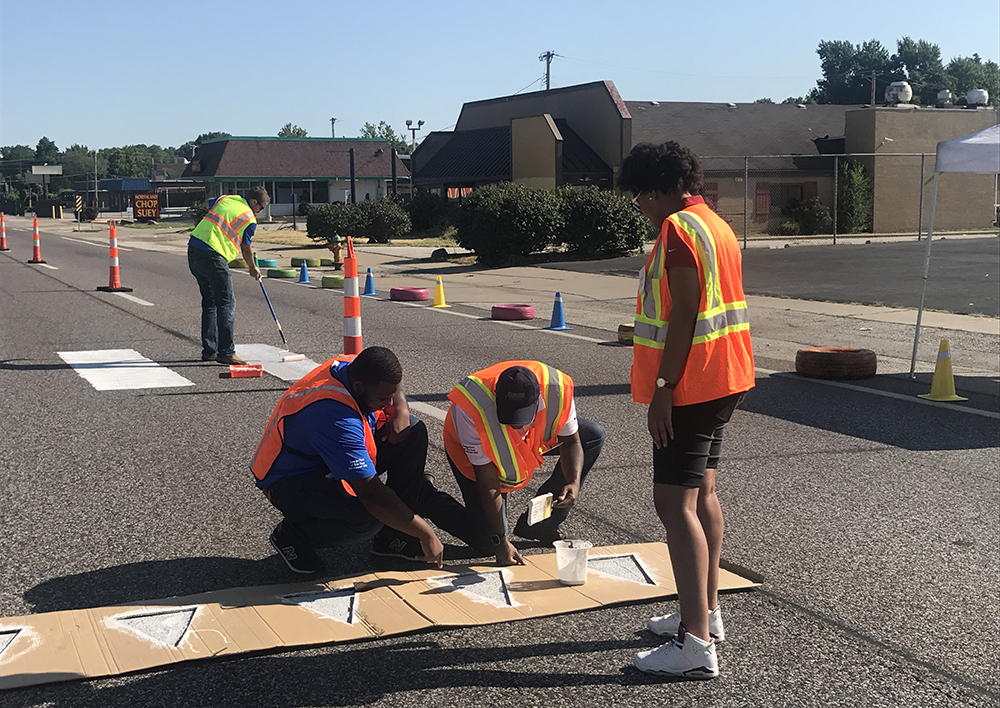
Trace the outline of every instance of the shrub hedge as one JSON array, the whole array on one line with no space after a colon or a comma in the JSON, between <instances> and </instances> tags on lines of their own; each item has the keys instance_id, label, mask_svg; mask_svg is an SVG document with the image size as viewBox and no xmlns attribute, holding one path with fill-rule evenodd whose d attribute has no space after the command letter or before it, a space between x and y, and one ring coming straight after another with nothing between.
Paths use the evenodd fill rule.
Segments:
<instances>
[{"instance_id":1,"label":"shrub hedge","mask_svg":"<svg viewBox=\"0 0 1000 708\"><path fill-rule=\"evenodd\" d=\"M343 237L367 238L371 243L389 243L391 239L400 237L410 232L411 228L410 218L405 209L391 200L385 199L375 201L367 200L356 204L344 203L336 203L312 206L307 210L307 230L310 238L329 244L338 236Z\"/></svg>"},{"instance_id":2,"label":"shrub hedge","mask_svg":"<svg viewBox=\"0 0 1000 708\"><path fill-rule=\"evenodd\" d=\"M570 252L589 258L623 256L642 247L644 241L655 233L651 223L631 205L628 199L613 192L591 186L581 190L565 189L559 190L560 208L564 221L564 227L561 239Z\"/></svg>"},{"instance_id":3,"label":"shrub hedge","mask_svg":"<svg viewBox=\"0 0 1000 708\"><path fill-rule=\"evenodd\" d=\"M559 207L559 199L554 192L530 189L524 185L505 182L487 185L477 188L467 197L458 210L456 239L459 245L475 252L479 262L485 265L499 265L544 249L556 241L562 231L564 223Z\"/></svg>"}]
</instances>

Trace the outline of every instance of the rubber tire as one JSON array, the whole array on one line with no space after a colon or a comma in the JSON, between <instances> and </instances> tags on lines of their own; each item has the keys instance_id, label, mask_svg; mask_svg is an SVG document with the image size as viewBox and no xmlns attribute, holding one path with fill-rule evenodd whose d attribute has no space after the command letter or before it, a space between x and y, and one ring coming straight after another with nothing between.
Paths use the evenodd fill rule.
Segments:
<instances>
[{"instance_id":1,"label":"rubber tire","mask_svg":"<svg viewBox=\"0 0 1000 708\"><path fill-rule=\"evenodd\" d=\"M321 258L319 266L324 267L331 267L335 265L334 259L330 258Z\"/></svg>"},{"instance_id":2,"label":"rubber tire","mask_svg":"<svg viewBox=\"0 0 1000 708\"><path fill-rule=\"evenodd\" d=\"M535 315L535 311L533 305L517 304L502 304L491 307L491 318L495 320L507 321L530 320L534 319Z\"/></svg>"},{"instance_id":3,"label":"rubber tire","mask_svg":"<svg viewBox=\"0 0 1000 708\"><path fill-rule=\"evenodd\" d=\"M296 278L298 275L298 270L293 268L269 268L266 272L267 277L276 279L287 278Z\"/></svg>"},{"instance_id":4,"label":"rubber tire","mask_svg":"<svg viewBox=\"0 0 1000 708\"><path fill-rule=\"evenodd\" d=\"M308 268L320 267L321 263L321 259L317 258L291 258L291 265L293 267L300 268L304 261Z\"/></svg>"},{"instance_id":5,"label":"rubber tire","mask_svg":"<svg viewBox=\"0 0 1000 708\"><path fill-rule=\"evenodd\" d=\"M258 268L276 268L278 264L277 259L258 258Z\"/></svg>"},{"instance_id":6,"label":"rubber tire","mask_svg":"<svg viewBox=\"0 0 1000 708\"><path fill-rule=\"evenodd\" d=\"M430 299L430 294L428 288L410 287L399 287L390 289L390 300L399 301L425 301Z\"/></svg>"},{"instance_id":7,"label":"rubber tire","mask_svg":"<svg viewBox=\"0 0 1000 708\"><path fill-rule=\"evenodd\" d=\"M796 373L804 377L824 379L858 379L875 376L877 369L877 357L873 350L841 347L814 347L801 349L796 353L795 366Z\"/></svg>"},{"instance_id":8,"label":"rubber tire","mask_svg":"<svg viewBox=\"0 0 1000 708\"><path fill-rule=\"evenodd\" d=\"M248 264L245 260L241 258L237 258L229 262L229 268L243 269L248 268Z\"/></svg>"},{"instance_id":9,"label":"rubber tire","mask_svg":"<svg viewBox=\"0 0 1000 708\"><path fill-rule=\"evenodd\" d=\"M634 323L624 323L619 325L617 339L618 343L624 346L633 346L634 330Z\"/></svg>"},{"instance_id":10,"label":"rubber tire","mask_svg":"<svg viewBox=\"0 0 1000 708\"><path fill-rule=\"evenodd\" d=\"M323 288L338 289L344 290L344 277L341 275L323 275L321 283Z\"/></svg>"}]
</instances>

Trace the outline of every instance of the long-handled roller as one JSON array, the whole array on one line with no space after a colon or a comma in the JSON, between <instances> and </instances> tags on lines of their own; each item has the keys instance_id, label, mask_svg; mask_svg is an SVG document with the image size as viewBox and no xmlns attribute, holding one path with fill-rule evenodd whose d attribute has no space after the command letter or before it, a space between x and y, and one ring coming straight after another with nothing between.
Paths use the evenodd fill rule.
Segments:
<instances>
[{"instance_id":1,"label":"long-handled roller","mask_svg":"<svg viewBox=\"0 0 1000 708\"><path fill-rule=\"evenodd\" d=\"M282 329L262 281L258 281L259 283L270 311L275 322L280 336L285 347L285 351L289 351L287 347L287 342L284 336ZM281 358L281 362L288 362L301 361L305 359L305 355L301 354L290 354Z\"/></svg>"}]
</instances>

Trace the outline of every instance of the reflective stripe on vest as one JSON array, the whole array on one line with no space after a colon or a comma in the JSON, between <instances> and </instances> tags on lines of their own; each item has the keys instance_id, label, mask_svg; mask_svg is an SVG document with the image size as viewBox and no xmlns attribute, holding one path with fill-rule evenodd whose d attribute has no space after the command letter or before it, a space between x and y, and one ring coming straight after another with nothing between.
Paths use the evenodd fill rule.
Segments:
<instances>
[{"instance_id":1,"label":"reflective stripe on vest","mask_svg":"<svg viewBox=\"0 0 1000 708\"><path fill-rule=\"evenodd\" d=\"M449 400L469 415L475 424L485 454L497 468L500 483L507 491L522 487L529 482L535 469L541 466L542 452L552 446L567 418L572 401L572 380L562 372L541 362L516 361L499 364L467 377L460 382L449 395ZM526 441L520 437L518 431L501 424L497 418L495 390L496 379L504 369L517 365L525 366L535 373L545 400L545 409L537 414ZM449 410L445 433L447 451L466 476L470 476L471 464L458 444L457 433Z\"/></svg>"},{"instance_id":2,"label":"reflective stripe on vest","mask_svg":"<svg viewBox=\"0 0 1000 708\"><path fill-rule=\"evenodd\" d=\"M676 213L669 218L674 225L690 236L696 250L695 254L701 265L705 296L705 309L699 311L692 339L692 344L703 343L749 327L749 319L745 300L724 302L719 276L716 248L711 231L703 221L693 213L681 211ZM659 239L655 248L655 254L650 268L646 270L634 329L634 343L658 349L663 349L669 322L663 318L661 293L655 292L659 279L650 278L650 273L660 273L666 245L664 239Z\"/></svg>"},{"instance_id":3,"label":"reflective stripe on vest","mask_svg":"<svg viewBox=\"0 0 1000 708\"><path fill-rule=\"evenodd\" d=\"M340 356L325 362L294 384L279 400L265 428L251 462L251 468L255 477L261 481L265 478L284 447L283 434L284 419L301 411L313 403L323 400L334 400L350 408L362 418L366 449L373 463L376 459L376 445L370 425L350 392L330 371L332 365L339 362L351 362L354 356ZM348 494L354 494L348 483L341 479Z\"/></svg>"},{"instance_id":4,"label":"reflective stripe on vest","mask_svg":"<svg viewBox=\"0 0 1000 708\"><path fill-rule=\"evenodd\" d=\"M214 206L192 232L192 236L204 242L228 261L232 261L240 255L242 233L250 223L257 223L251 209L243 198L233 195L225 195L218 198Z\"/></svg>"}]
</instances>

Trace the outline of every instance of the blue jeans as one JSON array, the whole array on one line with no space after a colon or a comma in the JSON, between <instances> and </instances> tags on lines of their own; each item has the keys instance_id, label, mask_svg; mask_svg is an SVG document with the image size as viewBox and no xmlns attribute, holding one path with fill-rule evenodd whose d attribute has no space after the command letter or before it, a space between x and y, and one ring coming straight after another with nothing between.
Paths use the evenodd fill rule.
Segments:
<instances>
[{"instance_id":1,"label":"blue jeans","mask_svg":"<svg viewBox=\"0 0 1000 708\"><path fill-rule=\"evenodd\" d=\"M236 352L234 341L234 326L235 300L228 262L220 255L214 251L208 251L188 246L188 263L190 271L198 283L202 298L202 320L201 324L202 356L217 354L224 356L233 356Z\"/></svg>"},{"instance_id":2,"label":"blue jeans","mask_svg":"<svg viewBox=\"0 0 1000 708\"><path fill-rule=\"evenodd\" d=\"M301 474L281 479L266 489L267 498L284 516L280 527L297 542L304 543L314 548L331 548L372 537L384 526L372 516L358 498L348 494L340 481L318 472ZM395 445L381 439L376 431L376 471L387 474L385 484L415 513L431 521L440 528L468 543L474 539L473 528L466 509L450 495L435 488L424 476L428 439L426 424L412 415L409 434Z\"/></svg>"},{"instance_id":3,"label":"blue jeans","mask_svg":"<svg viewBox=\"0 0 1000 708\"><path fill-rule=\"evenodd\" d=\"M448 460L461 492L470 517L474 521L475 543L469 544L485 552L493 553L489 539L491 532L487 525L476 483L461 473L449 456ZM581 477L581 488L600 453L606 438L606 431L600 424L582 417L578 417L580 439L584 455ZM551 492L554 498L558 497L566 483L561 467L561 459L556 464L551 476L538 490L537 495L542 495ZM538 528L558 528L567 519L570 509L566 508L553 508L550 518L535 525ZM506 493L502 497L502 512L505 534L509 530L506 515ZM545 455L559 454L557 447Z\"/></svg>"}]
</instances>

